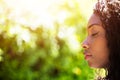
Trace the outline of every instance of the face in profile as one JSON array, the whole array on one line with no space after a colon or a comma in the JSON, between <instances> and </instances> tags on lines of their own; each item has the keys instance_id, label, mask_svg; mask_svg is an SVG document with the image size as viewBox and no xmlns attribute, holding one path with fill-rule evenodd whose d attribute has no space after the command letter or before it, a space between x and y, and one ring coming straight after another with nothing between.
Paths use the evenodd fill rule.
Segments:
<instances>
[{"instance_id":1,"label":"face in profile","mask_svg":"<svg viewBox=\"0 0 120 80\"><path fill-rule=\"evenodd\" d=\"M105 37L105 33L106 35L104 28L103 29L102 24L100 20L99 16L98 16L95 14L93 14L90 18L88 22L87 28L87 32L88 34L82 45L82 46L84 49L84 55L85 59L88 63L90 67L99 68L106 68L109 61L108 58L109 52L107 46L107 41Z\"/></svg>"}]
</instances>

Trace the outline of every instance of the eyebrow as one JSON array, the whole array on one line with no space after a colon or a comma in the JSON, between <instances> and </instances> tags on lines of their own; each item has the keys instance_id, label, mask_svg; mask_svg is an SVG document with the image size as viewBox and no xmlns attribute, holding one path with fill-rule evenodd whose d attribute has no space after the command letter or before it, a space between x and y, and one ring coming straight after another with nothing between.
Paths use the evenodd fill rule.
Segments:
<instances>
[{"instance_id":1,"label":"eyebrow","mask_svg":"<svg viewBox=\"0 0 120 80\"><path fill-rule=\"evenodd\" d=\"M89 24L88 29L94 26L95 25L101 25L97 23L95 23L90 25Z\"/></svg>"}]
</instances>

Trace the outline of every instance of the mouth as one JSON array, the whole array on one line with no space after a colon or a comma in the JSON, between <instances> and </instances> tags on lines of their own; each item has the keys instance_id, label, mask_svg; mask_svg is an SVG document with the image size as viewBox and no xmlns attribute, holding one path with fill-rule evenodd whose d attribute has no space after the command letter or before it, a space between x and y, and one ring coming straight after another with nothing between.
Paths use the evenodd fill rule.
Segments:
<instances>
[{"instance_id":1,"label":"mouth","mask_svg":"<svg viewBox=\"0 0 120 80\"><path fill-rule=\"evenodd\" d=\"M86 51L85 50L84 55L85 60L89 60L92 56L91 54Z\"/></svg>"},{"instance_id":2,"label":"mouth","mask_svg":"<svg viewBox=\"0 0 120 80\"><path fill-rule=\"evenodd\" d=\"M88 55L86 54L84 58L86 59L84 60L89 60L92 56L93 55Z\"/></svg>"}]
</instances>

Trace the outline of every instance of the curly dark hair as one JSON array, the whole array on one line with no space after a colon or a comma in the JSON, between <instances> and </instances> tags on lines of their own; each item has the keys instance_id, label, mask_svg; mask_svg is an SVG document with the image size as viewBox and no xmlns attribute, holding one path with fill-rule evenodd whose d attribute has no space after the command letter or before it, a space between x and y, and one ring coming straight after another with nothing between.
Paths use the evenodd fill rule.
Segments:
<instances>
[{"instance_id":1,"label":"curly dark hair","mask_svg":"<svg viewBox=\"0 0 120 80\"><path fill-rule=\"evenodd\" d=\"M106 75L105 80L120 80L119 77L120 79L120 0L103 0L99 1L99 0L98 1L95 6L94 10L94 14L96 14L100 17L102 24L102 25L106 32L107 46L108 44L109 54L109 60L108 67L106 69L107 74Z\"/></svg>"}]
</instances>

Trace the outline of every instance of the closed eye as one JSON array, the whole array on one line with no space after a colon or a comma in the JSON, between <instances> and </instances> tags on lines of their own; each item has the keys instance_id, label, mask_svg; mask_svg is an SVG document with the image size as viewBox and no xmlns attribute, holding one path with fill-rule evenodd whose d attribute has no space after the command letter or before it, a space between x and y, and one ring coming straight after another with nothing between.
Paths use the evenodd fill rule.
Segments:
<instances>
[{"instance_id":1,"label":"closed eye","mask_svg":"<svg viewBox=\"0 0 120 80\"><path fill-rule=\"evenodd\" d=\"M95 33L92 34L93 37L97 35L99 32L97 32Z\"/></svg>"}]
</instances>

